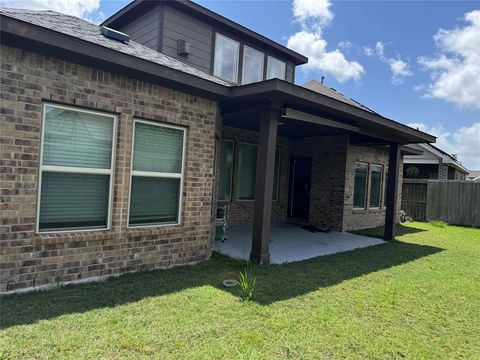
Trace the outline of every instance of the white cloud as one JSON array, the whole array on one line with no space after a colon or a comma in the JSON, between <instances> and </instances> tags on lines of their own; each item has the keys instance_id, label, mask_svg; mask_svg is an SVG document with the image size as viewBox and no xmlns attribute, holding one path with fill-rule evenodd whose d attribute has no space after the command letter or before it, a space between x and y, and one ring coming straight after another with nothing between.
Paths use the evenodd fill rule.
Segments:
<instances>
[{"instance_id":1,"label":"white cloud","mask_svg":"<svg viewBox=\"0 0 480 360\"><path fill-rule=\"evenodd\" d=\"M302 30L294 34L288 38L287 46L292 49L308 57L309 63L300 67L305 71L317 71L330 74L339 82L344 82L348 80L353 80L358 81L365 71L362 65L355 61L351 61L347 60L344 54L338 49L331 51L327 50L327 42L323 37L322 31L324 27L332 21L334 16L330 9L331 4L330 0L294 0L292 9L295 19L301 26ZM338 45L341 48L348 48L353 43L344 41Z\"/></svg>"},{"instance_id":2,"label":"white cloud","mask_svg":"<svg viewBox=\"0 0 480 360\"><path fill-rule=\"evenodd\" d=\"M345 40L340 42L339 41L338 46L339 48L348 50L348 49L352 48L353 44L351 41Z\"/></svg>"},{"instance_id":3,"label":"white cloud","mask_svg":"<svg viewBox=\"0 0 480 360\"><path fill-rule=\"evenodd\" d=\"M392 77L391 80L393 84L402 84L404 77L409 77L413 75L413 73L410 69L409 64L403 60L398 56L396 58L392 57L387 57L385 54L385 44L378 40L374 47L363 46L363 54L370 57L376 55L383 63L388 64L392 73Z\"/></svg>"},{"instance_id":4,"label":"white cloud","mask_svg":"<svg viewBox=\"0 0 480 360\"><path fill-rule=\"evenodd\" d=\"M423 123L411 123L410 126L438 137L434 145L446 152L450 154L458 154L459 161L470 170L480 169L480 121L468 127L462 127L451 134L440 125L431 127Z\"/></svg>"},{"instance_id":5,"label":"white cloud","mask_svg":"<svg viewBox=\"0 0 480 360\"><path fill-rule=\"evenodd\" d=\"M480 10L475 10L464 15L464 19L466 23L464 27L447 30L441 29L435 34L434 39L437 50L437 54L432 57L419 57L418 61L423 67L431 72L431 82L427 88L426 96L440 99L457 104L461 107L468 107L474 109L480 109Z\"/></svg>"},{"instance_id":6,"label":"white cloud","mask_svg":"<svg viewBox=\"0 0 480 360\"><path fill-rule=\"evenodd\" d=\"M412 71L409 69L409 65L405 62L399 58L395 59L394 60L393 58L388 60L389 65L392 72L392 81L394 84L398 84L402 82L403 81L403 77L408 77L413 75Z\"/></svg>"},{"instance_id":7,"label":"white cloud","mask_svg":"<svg viewBox=\"0 0 480 360\"><path fill-rule=\"evenodd\" d=\"M98 17L104 15L99 12L100 4L100 0L2 0L2 7L7 7L28 9L35 10L52 10L90 20L98 21Z\"/></svg>"}]
</instances>

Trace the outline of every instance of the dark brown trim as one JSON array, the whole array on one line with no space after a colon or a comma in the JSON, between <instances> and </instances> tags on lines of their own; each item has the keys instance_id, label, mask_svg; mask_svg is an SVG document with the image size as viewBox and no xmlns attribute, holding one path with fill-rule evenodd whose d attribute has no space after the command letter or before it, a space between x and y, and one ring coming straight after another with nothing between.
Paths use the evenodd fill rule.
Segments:
<instances>
[{"instance_id":1,"label":"dark brown trim","mask_svg":"<svg viewBox=\"0 0 480 360\"><path fill-rule=\"evenodd\" d=\"M397 216L396 212L398 199L398 189L400 185L398 182L399 178L401 157L399 144L395 143L391 143L389 149L389 156L387 184L386 207L384 234L384 240L388 241L395 240Z\"/></svg>"},{"instance_id":2,"label":"dark brown trim","mask_svg":"<svg viewBox=\"0 0 480 360\"><path fill-rule=\"evenodd\" d=\"M275 162L278 121L280 117L280 112L275 109L270 109L261 112L260 119L259 143L257 155L255 193L254 217L253 222L252 243L250 259L262 263L268 263L270 257L269 250L272 204L273 183Z\"/></svg>"},{"instance_id":3,"label":"dark brown trim","mask_svg":"<svg viewBox=\"0 0 480 360\"><path fill-rule=\"evenodd\" d=\"M308 63L308 58L243 26L224 17L214 12L191 1L179 0L169 0L164 2L169 6L178 8L196 17L204 20L213 26L216 26L238 34L238 36L245 37L251 41L255 42L272 49L272 51L279 53L293 61L297 65ZM141 11L143 6L146 6L150 2L146 0L135 0L104 21L101 25L109 26L114 28L122 23L128 22L134 12Z\"/></svg>"}]
</instances>

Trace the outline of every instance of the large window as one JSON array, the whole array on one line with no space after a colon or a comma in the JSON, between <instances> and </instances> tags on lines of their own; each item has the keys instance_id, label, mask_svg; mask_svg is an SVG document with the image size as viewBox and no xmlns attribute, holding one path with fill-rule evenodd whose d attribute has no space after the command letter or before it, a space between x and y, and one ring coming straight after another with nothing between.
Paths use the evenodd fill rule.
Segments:
<instances>
[{"instance_id":1,"label":"large window","mask_svg":"<svg viewBox=\"0 0 480 360\"><path fill-rule=\"evenodd\" d=\"M286 67L286 63L275 58L270 56L268 56L267 63L267 73L266 80L276 78L284 80L285 78Z\"/></svg>"},{"instance_id":2,"label":"large window","mask_svg":"<svg viewBox=\"0 0 480 360\"><path fill-rule=\"evenodd\" d=\"M242 84L247 84L263 80L264 57L263 53L262 53L247 46L244 46L243 59Z\"/></svg>"},{"instance_id":3,"label":"large window","mask_svg":"<svg viewBox=\"0 0 480 360\"><path fill-rule=\"evenodd\" d=\"M370 208L380 208L380 202L382 186L382 166L376 165L372 165L371 169L370 188L370 197L369 204Z\"/></svg>"},{"instance_id":4,"label":"large window","mask_svg":"<svg viewBox=\"0 0 480 360\"><path fill-rule=\"evenodd\" d=\"M353 208L358 209L364 209L366 206L366 192L367 182L368 164L364 163L357 162L355 168L354 186L353 203Z\"/></svg>"},{"instance_id":5,"label":"large window","mask_svg":"<svg viewBox=\"0 0 480 360\"><path fill-rule=\"evenodd\" d=\"M214 75L222 78L236 83L238 75L239 51L239 43L235 41L217 33L215 41L214 70Z\"/></svg>"},{"instance_id":6,"label":"large window","mask_svg":"<svg viewBox=\"0 0 480 360\"><path fill-rule=\"evenodd\" d=\"M219 180L218 201L231 201L232 177L233 168L234 150L234 142L231 140L227 140L223 139L221 142L220 157L220 176Z\"/></svg>"},{"instance_id":7,"label":"large window","mask_svg":"<svg viewBox=\"0 0 480 360\"><path fill-rule=\"evenodd\" d=\"M239 143L239 158L238 175L237 196L239 200L253 200L255 197L256 166L257 156L257 145L253 144L243 143Z\"/></svg>"},{"instance_id":8,"label":"large window","mask_svg":"<svg viewBox=\"0 0 480 360\"><path fill-rule=\"evenodd\" d=\"M113 178L113 161L114 157L116 116L108 114L65 106L45 104L43 112L38 209L37 224L37 232L51 232L74 231L97 229L108 229L110 225Z\"/></svg>"},{"instance_id":9,"label":"large window","mask_svg":"<svg viewBox=\"0 0 480 360\"><path fill-rule=\"evenodd\" d=\"M133 156L132 162L129 215L129 227L149 226L180 223L183 169L185 142L185 128L163 125L139 120L135 120L134 125Z\"/></svg>"},{"instance_id":10,"label":"large window","mask_svg":"<svg viewBox=\"0 0 480 360\"><path fill-rule=\"evenodd\" d=\"M239 148L239 166L238 175L237 196L238 200L255 200L256 169L257 153L257 144L240 143ZM278 200L279 188L280 157L280 151L277 147L275 155L275 163L273 184L272 199L274 200Z\"/></svg>"}]
</instances>

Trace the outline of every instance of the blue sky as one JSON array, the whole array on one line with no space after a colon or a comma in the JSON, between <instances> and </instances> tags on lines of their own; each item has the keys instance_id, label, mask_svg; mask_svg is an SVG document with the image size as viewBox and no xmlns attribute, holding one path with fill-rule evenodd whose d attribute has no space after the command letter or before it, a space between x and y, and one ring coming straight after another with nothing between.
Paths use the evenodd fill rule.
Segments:
<instances>
[{"instance_id":1,"label":"blue sky","mask_svg":"<svg viewBox=\"0 0 480 360\"><path fill-rule=\"evenodd\" d=\"M470 169L480 169L480 2L468 1L340 1L318 0L272 1L229 1L197 0L200 4L257 32L307 55L312 64L296 68L296 82L300 85L310 79L319 79L323 74L326 84L374 109L381 114L394 120L419 127L438 136L438 146L451 153L458 153L461 161ZM58 0L57 10L99 21L111 15L130 2L129 1L93 0ZM43 2L48 7L55 7L56 0L1 0L9 6L26 7L37 7Z\"/></svg>"}]
</instances>

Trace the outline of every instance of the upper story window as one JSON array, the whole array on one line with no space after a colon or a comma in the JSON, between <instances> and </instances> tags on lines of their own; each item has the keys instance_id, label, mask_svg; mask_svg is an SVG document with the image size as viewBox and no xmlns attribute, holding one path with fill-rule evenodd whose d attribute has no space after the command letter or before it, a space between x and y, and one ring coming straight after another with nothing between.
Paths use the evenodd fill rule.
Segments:
<instances>
[{"instance_id":1,"label":"upper story window","mask_svg":"<svg viewBox=\"0 0 480 360\"><path fill-rule=\"evenodd\" d=\"M232 82L237 82L238 74L239 52L240 44L235 41L217 33L215 41L214 73L215 76L219 77Z\"/></svg>"},{"instance_id":2,"label":"upper story window","mask_svg":"<svg viewBox=\"0 0 480 360\"><path fill-rule=\"evenodd\" d=\"M270 79L277 78L284 80L286 76L286 63L273 57L269 56L268 55L267 64L267 69L266 80Z\"/></svg>"},{"instance_id":3,"label":"upper story window","mask_svg":"<svg viewBox=\"0 0 480 360\"><path fill-rule=\"evenodd\" d=\"M255 50L247 46L244 46L243 59L242 84L247 84L257 82L263 80L264 56L262 52Z\"/></svg>"}]
</instances>

